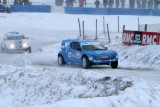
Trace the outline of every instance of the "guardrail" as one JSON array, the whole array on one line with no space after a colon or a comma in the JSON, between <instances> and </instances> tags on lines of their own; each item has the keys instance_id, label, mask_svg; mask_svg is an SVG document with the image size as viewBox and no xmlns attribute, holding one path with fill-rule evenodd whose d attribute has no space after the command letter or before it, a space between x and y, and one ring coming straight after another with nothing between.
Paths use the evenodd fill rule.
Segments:
<instances>
[{"instance_id":1,"label":"guardrail","mask_svg":"<svg viewBox=\"0 0 160 107\"><path fill-rule=\"evenodd\" d=\"M11 11L12 12L51 12L51 6L49 5L11 5L11 9L10 7ZM2 5L0 5L0 9L3 9Z\"/></svg>"},{"instance_id":2,"label":"guardrail","mask_svg":"<svg viewBox=\"0 0 160 107\"><path fill-rule=\"evenodd\" d=\"M137 9L121 8L90 8L82 7L84 8L80 7L65 7L65 13L72 14L89 14L104 15L147 15L160 16L160 10L152 9Z\"/></svg>"}]
</instances>

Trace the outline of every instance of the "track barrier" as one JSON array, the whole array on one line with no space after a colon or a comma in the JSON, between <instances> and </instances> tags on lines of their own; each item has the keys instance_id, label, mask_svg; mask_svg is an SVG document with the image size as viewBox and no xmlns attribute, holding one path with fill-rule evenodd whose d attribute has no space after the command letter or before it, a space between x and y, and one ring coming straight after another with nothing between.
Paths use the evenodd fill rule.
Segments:
<instances>
[{"instance_id":1,"label":"track barrier","mask_svg":"<svg viewBox=\"0 0 160 107\"><path fill-rule=\"evenodd\" d=\"M134 31L124 30L123 33L122 38L122 42L127 45L143 45L141 46L148 45L160 45L160 33L154 32L148 32Z\"/></svg>"},{"instance_id":2,"label":"track barrier","mask_svg":"<svg viewBox=\"0 0 160 107\"><path fill-rule=\"evenodd\" d=\"M51 6L49 5L11 5L11 9L10 7L11 11L12 12L51 12ZM2 6L3 5L0 5L0 9L3 9Z\"/></svg>"},{"instance_id":3,"label":"track barrier","mask_svg":"<svg viewBox=\"0 0 160 107\"><path fill-rule=\"evenodd\" d=\"M65 7L65 13L72 14L88 14L103 15L139 15L148 16L146 15L160 16L160 10L152 9L138 9L122 8L94 8L78 7Z\"/></svg>"}]
</instances>

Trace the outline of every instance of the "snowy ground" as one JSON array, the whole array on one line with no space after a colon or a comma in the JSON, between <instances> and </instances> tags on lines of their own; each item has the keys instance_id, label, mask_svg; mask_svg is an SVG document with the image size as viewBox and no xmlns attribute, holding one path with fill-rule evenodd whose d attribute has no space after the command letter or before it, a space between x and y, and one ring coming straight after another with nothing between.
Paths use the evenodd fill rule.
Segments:
<instances>
[{"instance_id":1,"label":"snowy ground","mask_svg":"<svg viewBox=\"0 0 160 107\"><path fill-rule=\"evenodd\" d=\"M126 46L122 44L121 33L117 33L117 16L104 16L111 32L111 43L107 43L108 39L107 34L103 34L103 16L95 15L75 15L43 13L13 13L9 14L0 14L0 43L4 34L9 31L17 31L23 33L27 36L29 36L33 46L32 49L33 53L30 54L26 53L0 53L0 107L26 106L37 107L59 107L104 107L108 106L110 107L115 106L126 107L130 106L137 107L151 107L149 106L157 107L160 103L160 83L159 85L160 77L160 50L159 46ZM119 69L112 69L108 66L94 66L92 69L86 70L80 67L67 66L63 67L57 67L57 54L60 50L61 40L72 38L77 38L79 34L78 27L78 17L81 21L85 21L85 35L89 38L95 38L95 20L98 19L98 40L104 43L110 49L116 50L119 54ZM160 17L147 16L120 16L120 31L122 31L122 26L126 24L126 29L133 30L137 30L138 22L138 17L140 18L140 24L156 24L160 21Z\"/></svg>"}]
</instances>

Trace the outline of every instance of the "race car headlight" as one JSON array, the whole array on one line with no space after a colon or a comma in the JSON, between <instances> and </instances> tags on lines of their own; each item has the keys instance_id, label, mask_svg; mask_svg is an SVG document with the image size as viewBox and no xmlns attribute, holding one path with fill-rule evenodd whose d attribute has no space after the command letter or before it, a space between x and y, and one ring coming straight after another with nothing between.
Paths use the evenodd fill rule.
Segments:
<instances>
[{"instance_id":1,"label":"race car headlight","mask_svg":"<svg viewBox=\"0 0 160 107\"><path fill-rule=\"evenodd\" d=\"M98 60L98 57L93 55L94 56L92 56L94 60Z\"/></svg>"},{"instance_id":2,"label":"race car headlight","mask_svg":"<svg viewBox=\"0 0 160 107\"><path fill-rule=\"evenodd\" d=\"M22 47L23 46L25 48L28 46L27 43L23 43Z\"/></svg>"},{"instance_id":3,"label":"race car headlight","mask_svg":"<svg viewBox=\"0 0 160 107\"><path fill-rule=\"evenodd\" d=\"M15 45L14 44L10 44L10 48L13 49L15 48Z\"/></svg>"}]
</instances>

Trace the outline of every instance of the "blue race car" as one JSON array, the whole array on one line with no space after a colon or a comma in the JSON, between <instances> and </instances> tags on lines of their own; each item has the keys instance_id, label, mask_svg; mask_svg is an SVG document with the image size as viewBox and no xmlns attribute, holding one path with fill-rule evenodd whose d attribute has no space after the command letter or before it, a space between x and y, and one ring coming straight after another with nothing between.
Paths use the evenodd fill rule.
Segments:
<instances>
[{"instance_id":1,"label":"blue race car","mask_svg":"<svg viewBox=\"0 0 160 107\"><path fill-rule=\"evenodd\" d=\"M83 68L87 69L91 67L93 65L103 65L107 64L108 65L110 64L112 68L117 68L118 66L118 53L115 51L108 50L108 49L101 45L101 43L96 41L90 40L82 40L74 39L72 40L63 40L61 46L61 50L58 54L58 65L61 66L66 64L71 65L78 65L83 66Z\"/></svg>"}]
</instances>

